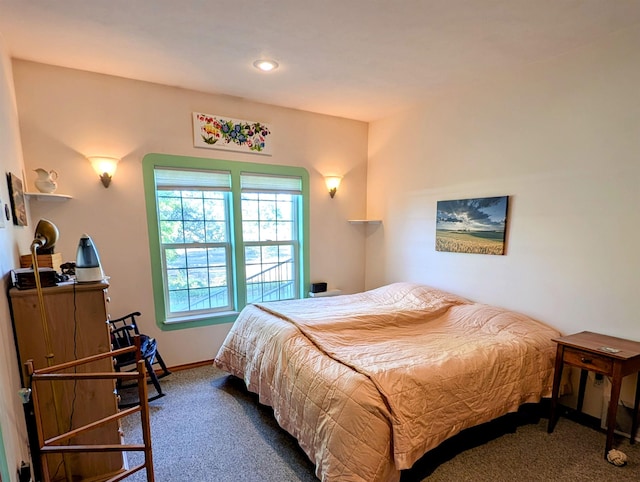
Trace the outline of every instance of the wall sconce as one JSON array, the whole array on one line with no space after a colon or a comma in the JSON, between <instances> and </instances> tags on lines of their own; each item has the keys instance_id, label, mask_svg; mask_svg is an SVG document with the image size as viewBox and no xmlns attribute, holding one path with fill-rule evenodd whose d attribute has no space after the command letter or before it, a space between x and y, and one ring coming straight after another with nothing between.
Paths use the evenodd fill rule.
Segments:
<instances>
[{"instance_id":1,"label":"wall sconce","mask_svg":"<svg viewBox=\"0 0 640 482\"><path fill-rule=\"evenodd\" d=\"M342 177L338 176L328 176L326 177L325 178L325 182L331 198L335 198L334 197L340 184Z\"/></svg>"},{"instance_id":2,"label":"wall sconce","mask_svg":"<svg viewBox=\"0 0 640 482\"><path fill-rule=\"evenodd\" d=\"M119 159L107 157L92 156L87 158L91 163L93 168L99 176L101 181L105 188L109 188L108 187L117 168L118 163Z\"/></svg>"}]
</instances>

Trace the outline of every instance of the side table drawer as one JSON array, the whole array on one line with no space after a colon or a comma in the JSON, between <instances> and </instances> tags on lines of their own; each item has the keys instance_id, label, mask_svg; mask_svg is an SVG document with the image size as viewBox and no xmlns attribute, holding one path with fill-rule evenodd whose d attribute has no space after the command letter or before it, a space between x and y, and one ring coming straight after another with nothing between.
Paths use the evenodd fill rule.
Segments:
<instances>
[{"instance_id":1,"label":"side table drawer","mask_svg":"<svg viewBox=\"0 0 640 482\"><path fill-rule=\"evenodd\" d=\"M565 363L579 367L583 369L594 371L607 375L611 375L612 371L613 363L610 358L604 357L588 352L577 350L569 347L565 347L563 359Z\"/></svg>"}]
</instances>

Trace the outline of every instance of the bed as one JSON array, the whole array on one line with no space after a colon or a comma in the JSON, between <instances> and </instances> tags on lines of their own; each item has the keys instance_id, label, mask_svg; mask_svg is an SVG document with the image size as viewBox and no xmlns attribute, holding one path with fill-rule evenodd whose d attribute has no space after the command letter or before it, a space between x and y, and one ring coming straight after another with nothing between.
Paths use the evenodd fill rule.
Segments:
<instances>
[{"instance_id":1,"label":"bed","mask_svg":"<svg viewBox=\"0 0 640 482\"><path fill-rule=\"evenodd\" d=\"M551 341L559 332L522 314L496 307L477 303L431 287L410 283L395 283L358 294L248 305L240 314L215 358L216 366L244 380L248 390L257 394L261 403L271 406L280 426L294 436L316 467L316 475L323 481L383 482L400 480L400 470L409 468L428 451L459 432L517 410L524 403L538 402L551 394L555 344Z\"/></svg>"}]
</instances>

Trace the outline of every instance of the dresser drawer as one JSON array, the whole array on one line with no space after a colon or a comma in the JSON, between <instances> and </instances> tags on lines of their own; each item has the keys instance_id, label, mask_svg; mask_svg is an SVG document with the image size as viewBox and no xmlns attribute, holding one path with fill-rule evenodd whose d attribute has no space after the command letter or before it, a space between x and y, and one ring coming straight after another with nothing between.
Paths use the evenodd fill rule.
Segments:
<instances>
[{"instance_id":1,"label":"dresser drawer","mask_svg":"<svg viewBox=\"0 0 640 482\"><path fill-rule=\"evenodd\" d=\"M592 353L574 349L566 346L563 358L564 362L587 370L594 371L607 375L611 375L612 371L613 363L611 359L606 357L601 356Z\"/></svg>"}]
</instances>

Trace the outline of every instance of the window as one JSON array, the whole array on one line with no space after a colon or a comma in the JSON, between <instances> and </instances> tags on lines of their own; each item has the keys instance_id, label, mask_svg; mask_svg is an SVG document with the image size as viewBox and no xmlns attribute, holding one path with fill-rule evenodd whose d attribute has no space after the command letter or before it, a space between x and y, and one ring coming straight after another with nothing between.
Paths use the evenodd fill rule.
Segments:
<instances>
[{"instance_id":1,"label":"window","mask_svg":"<svg viewBox=\"0 0 640 482\"><path fill-rule=\"evenodd\" d=\"M302 191L301 178L295 177L274 176L243 172L241 176L241 193L242 231L245 265L245 279L248 303L299 298L296 267L299 263L298 240L298 207Z\"/></svg>"},{"instance_id":2,"label":"window","mask_svg":"<svg viewBox=\"0 0 640 482\"><path fill-rule=\"evenodd\" d=\"M170 169L159 167L154 170L164 294L166 313L169 319L199 312L228 311L232 309L233 303L230 267L231 247L229 232L229 209L230 173L226 172Z\"/></svg>"},{"instance_id":3,"label":"window","mask_svg":"<svg viewBox=\"0 0 640 482\"><path fill-rule=\"evenodd\" d=\"M143 164L156 314L156 318L163 329L174 329L180 327L233 321L238 312L248 303L298 298L303 296L308 285L308 251L305 242L308 238L308 173L302 168L297 168L154 154L145 156Z\"/></svg>"}]
</instances>

